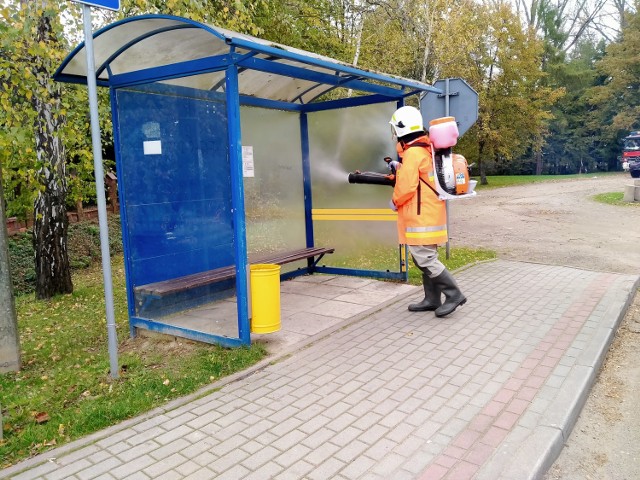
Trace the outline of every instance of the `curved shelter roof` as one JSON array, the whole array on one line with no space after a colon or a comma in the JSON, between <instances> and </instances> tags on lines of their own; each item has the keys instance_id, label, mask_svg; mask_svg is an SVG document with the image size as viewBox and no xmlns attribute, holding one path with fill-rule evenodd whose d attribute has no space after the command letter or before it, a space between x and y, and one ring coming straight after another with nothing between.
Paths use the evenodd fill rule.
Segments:
<instances>
[{"instance_id":1,"label":"curved shelter roof","mask_svg":"<svg viewBox=\"0 0 640 480\"><path fill-rule=\"evenodd\" d=\"M145 15L123 19L95 32L93 43L98 85L117 87L158 81L201 90L224 91L226 68L234 64L238 66L239 93L242 103L305 111L319 109L320 103L324 105L321 109L347 105L340 103L318 101L324 94L338 87L353 89L359 95L346 102L353 104L375 103L396 100L424 92L441 92L441 90L424 83L400 77L357 68L334 59L179 17L164 15ZM82 43L67 57L54 75L55 80L67 82L86 83L86 45Z\"/></svg>"}]
</instances>

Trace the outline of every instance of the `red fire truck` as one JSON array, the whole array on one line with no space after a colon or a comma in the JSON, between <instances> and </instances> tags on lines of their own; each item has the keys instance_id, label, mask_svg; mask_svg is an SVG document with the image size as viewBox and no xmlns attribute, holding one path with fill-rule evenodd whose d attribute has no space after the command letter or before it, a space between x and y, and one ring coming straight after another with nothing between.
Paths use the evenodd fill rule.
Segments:
<instances>
[{"instance_id":1,"label":"red fire truck","mask_svg":"<svg viewBox=\"0 0 640 480\"><path fill-rule=\"evenodd\" d=\"M640 131L633 131L628 136L623 138L623 153L622 164L624 170L628 170L633 178L640 178Z\"/></svg>"}]
</instances>

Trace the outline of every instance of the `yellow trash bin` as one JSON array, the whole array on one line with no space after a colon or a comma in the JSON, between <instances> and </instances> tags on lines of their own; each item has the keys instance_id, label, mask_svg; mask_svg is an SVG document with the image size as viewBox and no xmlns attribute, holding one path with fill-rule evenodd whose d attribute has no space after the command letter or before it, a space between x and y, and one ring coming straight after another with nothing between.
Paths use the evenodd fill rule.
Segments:
<instances>
[{"instance_id":1,"label":"yellow trash bin","mask_svg":"<svg viewBox=\"0 0 640 480\"><path fill-rule=\"evenodd\" d=\"M280 330L281 324L280 291L280 266L273 264L251 264L250 269L251 309L252 310L251 329L251 333L272 333Z\"/></svg>"}]
</instances>

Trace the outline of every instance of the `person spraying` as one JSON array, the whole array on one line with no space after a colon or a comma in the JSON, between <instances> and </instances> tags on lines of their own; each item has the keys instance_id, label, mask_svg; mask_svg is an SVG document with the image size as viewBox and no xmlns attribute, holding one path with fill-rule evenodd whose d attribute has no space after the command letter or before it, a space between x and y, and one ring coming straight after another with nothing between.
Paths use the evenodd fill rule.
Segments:
<instances>
[{"instance_id":1,"label":"person spraying","mask_svg":"<svg viewBox=\"0 0 640 480\"><path fill-rule=\"evenodd\" d=\"M421 270L425 298L420 302L408 305L408 311L434 311L437 317L442 317L450 314L467 301L453 277L443 264L439 261L437 247L448 241L446 210L445 202L438 193L432 145L423 125L423 119L419 110L410 106L404 106L395 111L391 118L392 133L401 163L395 165L395 179L390 207L398 213L397 225L398 229L399 243L407 245L414 263Z\"/></svg>"}]
</instances>

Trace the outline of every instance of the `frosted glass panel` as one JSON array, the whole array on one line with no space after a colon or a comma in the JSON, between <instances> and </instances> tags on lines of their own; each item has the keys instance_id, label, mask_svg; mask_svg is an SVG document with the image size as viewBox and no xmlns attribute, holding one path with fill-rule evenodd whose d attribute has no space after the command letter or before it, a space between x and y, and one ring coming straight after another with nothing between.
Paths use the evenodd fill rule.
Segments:
<instances>
[{"instance_id":1,"label":"frosted glass panel","mask_svg":"<svg viewBox=\"0 0 640 480\"><path fill-rule=\"evenodd\" d=\"M309 115L310 150L314 208L385 208L392 193L390 186L356 185L348 184L348 173L355 170L368 171L387 172L387 167L383 160L385 156L396 157L395 145L392 141L389 121L397 106L393 103L367 106L313 113Z\"/></svg>"},{"instance_id":2,"label":"frosted glass panel","mask_svg":"<svg viewBox=\"0 0 640 480\"><path fill-rule=\"evenodd\" d=\"M387 209L392 193L391 186L348 184L348 173L357 170L387 173L387 167L383 159L386 155L395 158L395 145L392 140L389 119L397 107L394 103L312 113L309 117L311 172L314 209ZM383 268L397 272L397 230L395 221L314 221L315 244L335 247L336 251L331 257L331 265L363 269L376 269L381 261L387 262Z\"/></svg>"},{"instance_id":3,"label":"frosted glass panel","mask_svg":"<svg viewBox=\"0 0 640 480\"><path fill-rule=\"evenodd\" d=\"M241 109L242 147L252 147L253 161L253 177L244 177L248 251L252 254L291 250L305 247L304 198L299 115L295 113L246 107Z\"/></svg>"}]
</instances>

